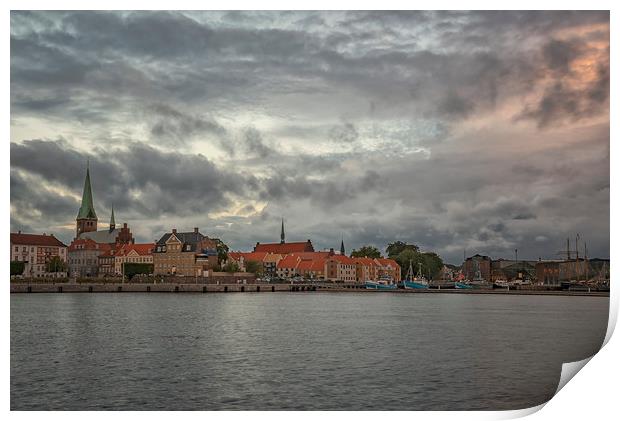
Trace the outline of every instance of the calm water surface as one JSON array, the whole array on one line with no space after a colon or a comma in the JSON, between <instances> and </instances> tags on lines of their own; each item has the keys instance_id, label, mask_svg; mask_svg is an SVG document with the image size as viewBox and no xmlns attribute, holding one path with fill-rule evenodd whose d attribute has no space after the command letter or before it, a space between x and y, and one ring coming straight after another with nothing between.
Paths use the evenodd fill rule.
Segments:
<instances>
[{"instance_id":1,"label":"calm water surface","mask_svg":"<svg viewBox=\"0 0 620 421\"><path fill-rule=\"evenodd\" d=\"M507 296L489 295L356 293L171 294L15 294L11 295L11 410L225 410L339 410L519 409L539 404L551 398L559 381L562 362L581 360L598 351L606 332L609 298L594 297Z\"/></svg>"}]
</instances>

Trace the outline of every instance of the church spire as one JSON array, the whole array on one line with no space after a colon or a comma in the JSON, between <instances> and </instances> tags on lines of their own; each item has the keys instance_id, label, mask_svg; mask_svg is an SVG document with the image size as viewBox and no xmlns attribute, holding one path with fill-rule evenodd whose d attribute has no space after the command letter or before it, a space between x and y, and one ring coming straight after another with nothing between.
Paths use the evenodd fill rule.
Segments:
<instances>
[{"instance_id":1,"label":"church spire","mask_svg":"<svg viewBox=\"0 0 620 421\"><path fill-rule=\"evenodd\" d=\"M284 224L284 220L282 217L281 234L281 244L284 244L285 242L285 237Z\"/></svg>"},{"instance_id":2,"label":"church spire","mask_svg":"<svg viewBox=\"0 0 620 421\"><path fill-rule=\"evenodd\" d=\"M345 255L345 250L343 238L342 236L340 249L341 255Z\"/></svg>"},{"instance_id":3,"label":"church spire","mask_svg":"<svg viewBox=\"0 0 620 421\"><path fill-rule=\"evenodd\" d=\"M110 225L109 230L112 231L115 229L115 219L113 205L111 211Z\"/></svg>"},{"instance_id":4,"label":"church spire","mask_svg":"<svg viewBox=\"0 0 620 421\"><path fill-rule=\"evenodd\" d=\"M76 218L76 238L79 238L80 234L86 232L96 231L98 219L94 207L89 168L89 161L87 161L86 177L85 178L81 205Z\"/></svg>"},{"instance_id":5,"label":"church spire","mask_svg":"<svg viewBox=\"0 0 620 421\"><path fill-rule=\"evenodd\" d=\"M77 219L95 219L97 218L93 203L93 198L90 178L89 169L89 163L87 160L87 168L83 191L82 200L80 208L78 214Z\"/></svg>"}]
</instances>

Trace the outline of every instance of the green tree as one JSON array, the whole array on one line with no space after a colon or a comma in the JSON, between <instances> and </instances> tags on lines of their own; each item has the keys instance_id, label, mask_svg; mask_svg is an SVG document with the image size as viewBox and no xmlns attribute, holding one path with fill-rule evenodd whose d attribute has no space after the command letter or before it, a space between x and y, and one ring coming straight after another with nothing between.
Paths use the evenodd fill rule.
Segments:
<instances>
[{"instance_id":1,"label":"green tree","mask_svg":"<svg viewBox=\"0 0 620 421\"><path fill-rule=\"evenodd\" d=\"M233 260L231 260L224 265L223 269L225 272L232 273L239 272L240 270L239 266L237 262Z\"/></svg>"},{"instance_id":2,"label":"green tree","mask_svg":"<svg viewBox=\"0 0 620 421\"><path fill-rule=\"evenodd\" d=\"M24 271L25 267L25 262L21 261L11 261L10 264L10 274L11 276L18 275L22 275Z\"/></svg>"},{"instance_id":3,"label":"green tree","mask_svg":"<svg viewBox=\"0 0 620 421\"><path fill-rule=\"evenodd\" d=\"M46 272L53 273L61 272L65 272L67 266L65 262L61 260L59 256L53 256L46 264Z\"/></svg>"},{"instance_id":4,"label":"green tree","mask_svg":"<svg viewBox=\"0 0 620 421\"><path fill-rule=\"evenodd\" d=\"M391 243L387 246L386 250L388 257L393 259L397 256L403 251L407 249L417 252L419 251L419 246L412 244L408 244L404 242L400 241L396 241Z\"/></svg>"},{"instance_id":5,"label":"green tree","mask_svg":"<svg viewBox=\"0 0 620 421\"><path fill-rule=\"evenodd\" d=\"M123 272L129 281L136 275L141 274L153 274L154 265L147 263L132 263L126 262L122 264L123 266Z\"/></svg>"},{"instance_id":6,"label":"green tree","mask_svg":"<svg viewBox=\"0 0 620 421\"><path fill-rule=\"evenodd\" d=\"M359 257L378 258L382 257L381 252L376 247L368 245L364 246L362 246L359 250L355 250L355 248L351 253L351 257Z\"/></svg>"},{"instance_id":7,"label":"green tree","mask_svg":"<svg viewBox=\"0 0 620 421\"><path fill-rule=\"evenodd\" d=\"M438 277L443 266L443 261L436 253L430 252L421 253L416 246L416 249L410 248L405 248L396 256L392 258L401 266L401 275L403 279L407 276L410 261L411 262L413 271L416 276L423 275L428 278L430 272L430 278L435 279Z\"/></svg>"},{"instance_id":8,"label":"green tree","mask_svg":"<svg viewBox=\"0 0 620 421\"><path fill-rule=\"evenodd\" d=\"M262 263L254 260L250 260L245 262L245 266L246 272L253 273L256 275L261 275L263 272L263 267Z\"/></svg>"},{"instance_id":9,"label":"green tree","mask_svg":"<svg viewBox=\"0 0 620 421\"><path fill-rule=\"evenodd\" d=\"M220 240L218 238L217 242L216 247L218 258L218 264L221 266L223 262L225 262L228 258L229 247L224 243Z\"/></svg>"}]
</instances>

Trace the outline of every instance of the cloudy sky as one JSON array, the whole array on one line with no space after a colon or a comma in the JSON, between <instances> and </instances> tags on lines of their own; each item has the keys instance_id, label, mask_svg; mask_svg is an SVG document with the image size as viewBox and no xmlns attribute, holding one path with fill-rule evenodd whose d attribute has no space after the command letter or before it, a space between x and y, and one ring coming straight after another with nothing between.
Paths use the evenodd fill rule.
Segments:
<instances>
[{"instance_id":1,"label":"cloudy sky","mask_svg":"<svg viewBox=\"0 0 620 421\"><path fill-rule=\"evenodd\" d=\"M54 233L68 243L72 240L88 158L99 223L107 225L112 204L118 222L128 222L138 241L152 241L171 229L190 230L197 225L205 235L220 237L234 249L248 250L257 242L279 241L280 217L286 220L287 241L312 239L316 248L338 247L342 235L348 250L369 243L382 249L394 239L412 242L441 254L448 262L459 263L464 250L512 258L516 247L523 258L551 258L579 231L594 256L609 257L609 14L605 12L247 12L11 12L11 230Z\"/></svg>"}]
</instances>

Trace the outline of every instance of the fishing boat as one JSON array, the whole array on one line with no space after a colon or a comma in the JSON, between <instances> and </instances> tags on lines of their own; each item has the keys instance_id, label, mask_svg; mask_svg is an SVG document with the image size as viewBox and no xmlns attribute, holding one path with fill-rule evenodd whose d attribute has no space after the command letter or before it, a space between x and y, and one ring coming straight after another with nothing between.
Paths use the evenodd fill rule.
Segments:
<instances>
[{"instance_id":1,"label":"fishing boat","mask_svg":"<svg viewBox=\"0 0 620 421\"><path fill-rule=\"evenodd\" d=\"M365 287L366 289L375 290L393 290L397 289L397 285L386 280L371 281L369 280L365 282Z\"/></svg>"},{"instance_id":2,"label":"fishing boat","mask_svg":"<svg viewBox=\"0 0 620 421\"><path fill-rule=\"evenodd\" d=\"M421 274L421 263L419 263L419 269L418 271L419 277L414 277L413 274L411 259L410 262L408 272L405 280L403 280L402 285L405 289L429 289L429 282Z\"/></svg>"},{"instance_id":3,"label":"fishing boat","mask_svg":"<svg viewBox=\"0 0 620 421\"><path fill-rule=\"evenodd\" d=\"M456 281L454 285L455 289L473 289L473 287L470 283L466 282L460 282Z\"/></svg>"}]
</instances>

